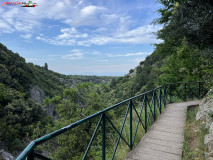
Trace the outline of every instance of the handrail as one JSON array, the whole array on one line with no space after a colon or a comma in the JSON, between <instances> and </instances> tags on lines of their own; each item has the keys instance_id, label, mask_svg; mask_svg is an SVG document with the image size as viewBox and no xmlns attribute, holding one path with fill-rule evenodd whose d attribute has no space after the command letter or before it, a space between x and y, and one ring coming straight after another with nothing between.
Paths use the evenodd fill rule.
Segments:
<instances>
[{"instance_id":1,"label":"handrail","mask_svg":"<svg viewBox=\"0 0 213 160\"><path fill-rule=\"evenodd\" d=\"M71 124L60 129L50 133L33 141L29 144L17 158L16 160L34 159L36 157L43 159L50 159L38 154L34 152L35 147L61 134L69 130L78 126L87 121L99 116L101 116L96 127L83 158L85 159L93 140L100 125L102 122L102 160L105 160L105 121L108 120L119 136L112 156L112 160L114 158L120 138L122 138L131 150L133 147L139 124L141 123L146 133L148 128L150 117L152 116L154 121L156 120L157 112L158 110L161 113L163 107L165 108L167 102L172 102L172 97L174 97L174 93L177 92L175 96L185 100L187 100L187 95L189 94L193 100L193 95L199 99L204 95L207 91L202 84L206 83L202 81L197 82L183 82L169 83L164 85L140 94L136 96L129 98L107 108L91 115L85 118ZM108 111L118 107L128 102L129 102L126 112L122 127L121 126L120 132L114 125L107 116L106 113ZM128 143L122 136L123 129L128 113L130 111L130 142ZM132 111L135 111L138 118L138 120L134 136L134 138L131 136L133 135L132 130ZM140 109L140 113L138 113L132 101L140 97L143 97L142 105ZM198 90L196 95L195 91L190 89L190 84L198 84ZM176 89L177 85L184 85L184 93L180 94L179 90ZM143 108L145 113L144 122L142 122L142 116ZM147 96L151 96L151 104L150 102ZM169 95L169 100L168 98Z\"/></svg>"}]
</instances>

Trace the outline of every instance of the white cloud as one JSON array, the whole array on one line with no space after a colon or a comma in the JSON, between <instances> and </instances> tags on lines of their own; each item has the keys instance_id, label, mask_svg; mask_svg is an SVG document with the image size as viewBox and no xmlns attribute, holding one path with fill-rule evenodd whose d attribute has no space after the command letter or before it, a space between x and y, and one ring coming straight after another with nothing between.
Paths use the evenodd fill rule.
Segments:
<instances>
[{"instance_id":1,"label":"white cloud","mask_svg":"<svg viewBox=\"0 0 213 160\"><path fill-rule=\"evenodd\" d=\"M67 28L61 29L61 32L64 33L59 35L55 38L58 40L64 39L77 38L87 38L88 36L88 34L86 33L82 33L84 34L78 33L78 31L73 27L69 28Z\"/></svg>"},{"instance_id":2,"label":"white cloud","mask_svg":"<svg viewBox=\"0 0 213 160\"><path fill-rule=\"evenodd\" d=\"M77 49L73 49L71 52L73 53L69 54L68 54L61 57L63 59L70 60L83 59L83 52L82 54L81 50Z\"/></svg>"},{"instance_id":3,"label":"white cloud","mask_svg":"<svg viewBox=\"0 0 213 160\"><path fill-rule=\"evenodd\" d=\"M28 34L30 33L23 35L19 35L23 38L26 39L30 39L32 36L32 34Z\"/></svg>"},{"instance_id":4,"label":"white cloud","mask_svg":"<svg viewBox=\"0 0 213 160\"><path fill-rule=\"evenodd\" d=\"M83 54L81 53L72 53L74 54L70 54L63 56L62 55L62 59L73 60L78 59L82 59Z\"/></svg>"},{"instance_id":5,"label":"white cloud","mask_svg":"<svg viewBox=\"0 0 213 160\"><path fill-rule=\"evenodd\" d=\"M52 0L50 1L40 1L38 2L38 6L34 8L23 8L19 6L9 7L11 6L4 6L5 8L0 7L0 16L1 22L0 31L3 32L1 28L5 28L6 25L12 28L14 30L10 30L10 32L14 31L25 32L31 32L38 28L44 27L44 26L48 24L42 22L49 20L55 20L59 22L63 22L72 26L78 26L91 25L91 24L95 25L95 23L100 21L99 15L106 12L104 7L101 7L87 4L83 1L65 0L57 1L59 0ZM51 26L53 26L52 23Z\"/></svg>"},{"instance_id":6,"label":"white cloud","mask_svg":"<svg viewBox=\"0 0 213 160\"><path fill-rule=\"evenodd\" d=\"M75 27L61 29L61 33L63 33L55 37L51 38L47 38L43 36L39 37L36 39L41 40L48 43L58 45L73 45L84 46L99 45L103 45L111 43L120 43L126 44L124 43L137 44L147 44L160 42L160 41L156 39L156 35L152 32L155 32L161 28L158 26L151 25L147 25L145 26L137 27L137 28L130 30L122 31L112 34L112 36L108 36L109 33L104 35L100 34L95 34L91 33L89 36L88 33L82 33L78 31Z\"/></svg>"},{"instance_id":7,"label":"white cloud","mask_svg":"<svg viewBox=\"0 0 213 160\"><path fill-rule=\"evenodd\" d=\"M55 39L54 37L54 39L38 36L35 38L38 40L40 40L50 44L57 45L68 45L66 46L75 45L76 44L76 40L74 39L61 39L63 40Z\"/></svg>"},{"instance_id":8,"label":"white cloud","mask_svg":"<svg viewBox=\"0 0 213 160\"><path fill-rule=\"evenodd\" d=\"M42 32L42 28L56 29L60 27L60 23L64 23L69 27L60 28L59 33L54 36L40 35L35 38L49 44L57 45L61 45L72 46L76 45L80 46L103 45L113 43L127 44L125 43L134 44L145 44L156 43L160 41L156 39L156 36L151 32L155 32L162 27L152 25L138 26L137 25L131 26L133 22L131 19L132 18L125 13L119 13L115 10L111 10L103 6L93 5L87 1L67 0L63 0L59 1L55 0L49 1L39 1L37 7L33 8L12 7L6 6L8 8L4 9L0 8L0 33L11 33L17 31L23 33L21 37L26 39L30 39L30 34L34 34L38 32ZM51 22L56 22L57 26L53 23L49 24L45 22L51 20Z\"/></svg>"},{"instance_id":9,"label":"white cloud","mask_svg":"<svg viewBox=\"0 0 213 160\"><path fill-rule=\"evenodd\" d=\"M8 23L3 20L0 20L0 33L10 33L14 32L14 30Z\"/></svg>"},{"instance_id":10,"label":"white cloud","mask_svg":"<svg viewBox=\"0 0 213 160\"><path fill-rule=\"evenodd\" d=\"M131 53L121 54L115 55L111 54L107 54L108 57L126 57L133 56L144 55L148 55L151 53L138 52L136 53Z\"/></svg>"},{"instance_id":11,"label":"white cloud","mask_svg":"<svg viewBox=\"0 0 213 160\"><path fill-rule=\"evenodd\" d=\"M102 10L102 8L90 5L85 7L81 10L81 13L84 17L84 15L87 16L92 14L96 14L94 13L98 11L98 10Z\"/></svg>"}]
</instances>

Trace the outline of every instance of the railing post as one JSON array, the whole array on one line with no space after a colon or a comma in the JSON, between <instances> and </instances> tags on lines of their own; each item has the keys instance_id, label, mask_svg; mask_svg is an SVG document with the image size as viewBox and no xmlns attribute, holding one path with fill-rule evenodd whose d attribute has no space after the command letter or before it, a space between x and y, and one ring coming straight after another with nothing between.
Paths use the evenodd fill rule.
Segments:
<instances>
[{"instance_id":1,"label":"railing post","mask_svg":"<svg viewBox=\"0 0 213 160\"><path fill-rule=\"evenodd\" d=\"M161 102L162 104L161 99L162 92L160 87L160 113L161 115L162 106Z\"/></svg>"},{"instance_id":2,"label":"railing post","mask_svg":"<svg viewBox=\"0 0 213 160\"><path fill-rule=\"evenodd\" d=\"M173 102L171 100L172 90L171 83L169 86L170 93L169 91L170 95L170 98L169 103Z\"/></svg>"},{"instance_id":3,"label":"railing post","mask_svg":"<svg viewBox=\"0 0 213 160\"><path fill-rule=\"evenodd\" d=\"M132 149L132 100L130 100L130 105L129 103L130 107L129 110L130 108L130 149Z\"/></svg>"},{"instance_id":4,"label":"railing post","mask_svg":"<svg viewBox=\"0 0 213 160\"><path fill-rule=\"evenodd\" d=\"M145 93L145 132L147 132L147 124L148 126L147 121L147 95Z\"/></svg>"},{"instance_id":5,"label":"railing post","mask_svg":"<svg viewBox=\"0 0 213 160\"><path fill-rule=\"evenodd\" d=\"M34 150L32 150L29 155L28 154L27 160L34 160Z\"/></svg>"},{"instance_id":6,"label":"railing post","mask_svg":"<svg viewBox=\"0 0 213 160\"><path fill-rule=\"evenodd\" d=\"M156 97L155 99L156 92L155 94L156 90L154 90L154 122L156 119L156 99L155 101Z\"/></svg>"},{"instance_id":7,"label":"railing post","mask_svg":"<svg viewBox=\"0 0 213 160\"><path fill-rule=\"evenodd\" d=\"M164 87L164 100L163 98L164 109L166 106L167 96L166 85Z\"/></svg>"},{"instance_id":8,"label":"railing post","mask_svg":"<svg viewBox=\"0 0 213 160\"><path fill-rule=\"evenodd\" d=\"M102 160L105 160L106 155L105 154L106 147L105 146L105 140L106 136L105 131L106 125L105 124L105 120L106 116L105 118L105 113L103 113L102 120Z\"/></svg>"},{"instance_id":9,"label":"railing post","mask_svg":"<svg viewBox=\"0 0 213 160\"><path fill-rule=\"evenodd\" d=\"M184 101L186 101L186 83L184 83Z\"/></svg>"}]
</instances>

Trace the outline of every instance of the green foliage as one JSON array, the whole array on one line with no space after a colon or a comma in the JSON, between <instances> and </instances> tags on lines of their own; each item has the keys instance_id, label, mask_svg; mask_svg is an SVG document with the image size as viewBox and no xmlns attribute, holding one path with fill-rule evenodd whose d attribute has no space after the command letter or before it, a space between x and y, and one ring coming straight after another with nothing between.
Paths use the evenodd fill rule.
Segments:
<instances>
[{"instance_id":1,"label":"green foliage","mask_svg":"<svg viewBox=\"0 0 213 160\"><path fill-rule=\"evenodd\" d=\"M163 24L164 24L164 28L159 31L158 34L159 38L161 38L165 40L175 40L177 41L182 39L185 37L190 44L193 44L201 47L205 47L213 44L212 38L213 36L213 4L211 0L198 0L194 1L186 0L159 0L159 1L164 7L158 11L161 15L161 16L157 21L158 23Z\"/></svg>"},{"instance_id":2,"label":"green foliage","mask_svg":"<svg viewBox=\"0 0 213 160\"><path fill-rule=\"evenodd\" d=\"M201 65L204 61L200 54L199 50L195 48L190 48L187 44L186 40L183 40L182 44L181 46L177 48L177 50L176 54L173 54L167 58L162 68L161 69L162 74L158 77L159 83L160 84L170 83L175 82L181 82L198 81L202 80L203 72L204 65Z\"/></svg>"},{"instance_id":3,"label":"green foliage","mask_svg":"<svg viewBox=\"0 0 213 160\"><path fill-rule=\"evenodd\" d=\"M20 145L23 138L25 136L32 134L32 130L28 127L39 120L44 120L45 113L42 107L41 106L30 99L25 99L22 93L6 86L6 85L1 84L0 87L0 92L1 96L0 101L0 131L1 129L0 140L3 141L6 145L7 149L11 151L15 150L19 150L23 148L23 144L21 147Z\"/></svg>"},{"instance_id":4,"label":"green foliage","mask_svg":"<svg viewBox=\"0 0 213 160\"><path fill-rule=\"evenodd\" d=\"M0 71L1 69L0 76L0 83L6 84L12 88L21 92L25 92L28 93L31 85L38 85L47 95L52 96L56 94L65 86L60 80L61 77L65 77L65 76L55 72L48 70L48 67L46 63L46 70L39 66L35 65L31 63L26 63L24 58L20 57L16 52L15 54L11 51L7 49L4 45L0 44Z\"/></svg>"},{"instance_id":5,"label":"green foliage","mask_svg":"<svg viewBox=\"0 0 213 160\"><path fill-rule=\"evenodd\" d=\"M44 65L44 69L47 70L48 70L48 64L46 62Z\"/></svg>"},{"instance_id":6,"label":"green foliage","mask_svg":"<svg viewBox=\"0 0 213 160\"><path fill-rule=\"evenodd\" d=\"M72 123L105 108L105 106L102 99L102 95L96 93L98 87L88 82L86 83L77 84L74 88L68 88L64 89L62 93L51 98L47 98L45 101L46 104L50 104L52 103L56 104L56 112L57 110L59 120L56 120L53 125L46 124L45 130L41 128L42 126L40 122L35 125L33 138L38 138L42 134L54 131ZM90 139L90 137L95 127L95 123L92 120L74 129L70 132L66 132L65 134L61 135L52 141L50 145L44 146L43 150L44 149L50 152L50 157L54 159L70 159L72 156L72 159L81 159ZM99 140L93 143L95 146L99 146L98 144L102 140ZM96 156L92 151L87 157Z\"/></svg>"},{"instance_id":7,"label":"green foliage","mask_svg":"<svg viewBox=\"0 0 213 160\"><path fill-rule=\"evenodd\" d=\"M181 0L159 0L157 1L163 5L163 8L162 8L157 11L160 15L160 19L159 17L155 22L156 23L165 24L169 23L172 18L175 11L179 4L179 2L183 1Z\"/></svg>"},{"instance_id":8,"label":"green foliage","mask_svg":"<svg viewBox=\"0 0 213 160\"><path fill-rule=\"evenodd\" d=\"M130 68L129 73L133 73L134 71L135 70L131 69Z\"/></svg>"}]
</instances>

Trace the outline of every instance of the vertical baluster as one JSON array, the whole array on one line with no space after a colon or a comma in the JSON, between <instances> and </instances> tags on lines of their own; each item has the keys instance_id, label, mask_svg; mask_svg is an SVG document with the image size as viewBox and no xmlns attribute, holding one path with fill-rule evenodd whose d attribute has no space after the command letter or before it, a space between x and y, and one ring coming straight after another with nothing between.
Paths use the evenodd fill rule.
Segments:
<instances>
[{"instance_id":1,"label":"vertical baluster","mask_svg":"<svg viewBox=\"0 0 213 160\"><path fill-rule=\"evenodd\" d=\"M147 93L145 96L145 132L147 132L147 124L148 126L147 121Z\"/></svg>"},{"instance_id":2,"label":"vertical baluster","mask_svg":"<svg viewBox=\"0 0 213 160\"><path fill-rule=\"evenodd\" d=\"M155 98L156 92L155 94L156 90L154 90L154 96L153 94L154 98L154 122L156 119L156 102Z\"/></svg>"},{"instance_id":3,"label":"vertical baluster","mask_svg":"<svg viewBox=\"0 0 213 160\"><path fill-rule=\"evenodd\" d=\"M162 104L161 100L162 92L160 87L160 94L159 92L160 96L159 95L160 99L160 115L162 110L162 106L161 102Z\"/></svg>"},{"instance_id":4,"label":"vertical baluster","mask_svg":"<svg viewBox=\"0 0 213 160\"><path fill-rule=\"evenodd\" d=\"M166 106L167 97L166 84L164 87L164 97L163 101L164 105L164 109Z\"/></svg>"},{"instance_id":5,"label":"vertical baluster","mask_svg":"<svg viewBox=\"0 0 213 160\"><path fill-rule=\"evenodd\" d=\"M106 125L105 124L105 120L106 116L105 118L105 113L103 113L102 122L102 160L105 160L106 155L105 154L106 147L105 146L105 142L106 136L105 131Z\"/></svg>"},{"instance_id":6,"label":"vertical baluster","mask_svg":"<svg viewBox=\"0 0 213 160\"><path fill-rule=\"evenodd\" d=\"M186 83L184 83L184 101L186 101Z\"/></svg>"},{"instance_id":7,"label":"vertical baluster","mask_svg":"<svg viewBox=\"0 0 213 160\"><path fill-rule=\"evenodd\" d=\"M170 96L169 103L173 102L171 101L172 91L172 85L170 83L169 87L170 93L169 91L170 94Z\"/></svg>"},{"instance_id":8,"label":"vertical baluster","mask_svg":"<svg viewBox=\"0 0 213 160\"><path fill-rule=\"evenodd\" d=\"M129 103L130 107L130 148L131 150L133 146L132 145L132 100L130 100L130 105Z\"/></svg>"}]
</instances>

